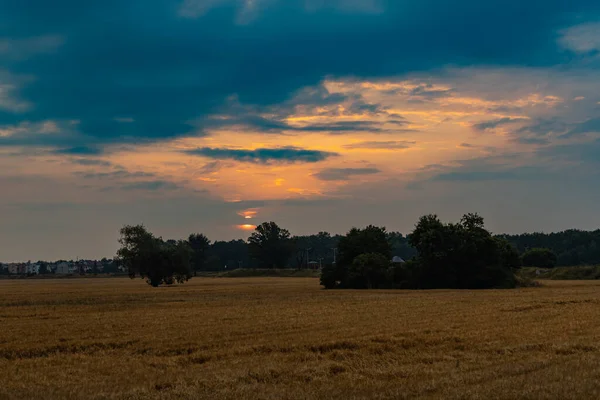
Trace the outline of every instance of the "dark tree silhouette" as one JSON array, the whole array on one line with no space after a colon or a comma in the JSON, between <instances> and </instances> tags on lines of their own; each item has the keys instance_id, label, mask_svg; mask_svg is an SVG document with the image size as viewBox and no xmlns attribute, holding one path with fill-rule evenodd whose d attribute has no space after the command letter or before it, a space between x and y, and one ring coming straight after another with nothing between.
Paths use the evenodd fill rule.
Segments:
<instances>
[{"instance_id":1,"label":"dark tree silhouette","mask_svg":"<svg viewBox=\"0 0 600 400\"><path fill-rule=\"evenodd\" d=\"M191 276L191 259L192 253L187 241L172 241L166 242L150 233L142 224L135 226L124 226L120 231L121 236L119 240L121 247L117 253L117 260L128 269L129 276L133 279L138 275L147 280L149 284L155 287L161 284L171 284L175 282L181 283L188 280Z\"/></svg>"},{"instance_id":2,"label":"dark tree silhouette","mask_svg":"<svg viewBox=\"0 0 600 400\"><path fill-rule=\"evenodd\" d=\"M293 250L293 245L289 231L281 228L274 222L264 222L257 227L248 240L249 251L251 256L258 260L261 266L267 268L280 268L285 267L288 260Z\"/></svg>"},{"instance_id":3,"label":"dark tree silhouette","mask_svg":"<svg viewBox=\"0 0 600 400\"><path fill-rule=\"evenodd\" d=\"M188 239L188 242L193 253L192 258L192 268L194 272L194 275L196 275L198 271L204 271L208 269L207 264L208 254L210 249L211 243L209 239L203 234L195 233L197 234L191 234Z\"/></svg>"}]
</instances>

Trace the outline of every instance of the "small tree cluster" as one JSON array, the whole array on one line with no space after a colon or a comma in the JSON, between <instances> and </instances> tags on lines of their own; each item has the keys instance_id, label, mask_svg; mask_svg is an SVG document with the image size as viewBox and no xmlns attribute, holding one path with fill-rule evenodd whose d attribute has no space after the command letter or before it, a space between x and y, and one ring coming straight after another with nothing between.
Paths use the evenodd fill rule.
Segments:
<instances>
[{"instance_id":1,"label":"small tree cluster","mask_svg":"<svg viewBox=\"0 0 600 400\"><path fill-rule=\"evenodd\" d=\"M416 249L417 254L414 259L404 264L392 265L390 244L386 237L385 228L370 226L362 230L354 228L344 237L340 239L338 249L340 254L339 263L327 266L322 270L321 283L326 288L444 288L481 288L514 287L517 283L512 269L520 267L519 253L505 240L493 237L491 233L484 228L483 218L476 214L466 214L459 223L443 223L434 215L428 215L420 218L409 238L410 245Z\"/></svg>"},{"instance_id":2,"label":"small tree cluster","mask_svg":"<svg viewBox=\"0 0 600 400\"><path fill-rule=\"evenodd\" d=\"M554 268L557 264L557 257L554 252L549 249L545 248L534 248L525 252L522 256L522 263L524 266L542 268Z\"/></svg>"},{"instance_id":3,"label":"small tree cluster","mask_svg":"<svg viewBox=\"0 0 600 400\"><path fill-rule=\"evenodd\" d=\"M370 225L363 229L352 228L347 235L340 238L338 245L338 259L335 264L327 265L322 269L321 284L327 288L377 288L387 286L389 281L387 274L391 256L391 248L386 235L386 229Z\"/></svg>"},{"instance_id":4,"label":"small tree cluster","mask_svg":"<svg viewBox=\"0 0 600 400\"><path fill-rule=\"evenodd\" d=\"M180 241L171 240L164 242L161 237L156 237L140 224L136 226L124 226L120 231L121 236L119 240L121 247L117 253L117 260L128 269L129 275L132 279L139 275L154 287L164 284L182 283L188 280L192 275L191 263L192 251L187 241L179 240Z\"/></svg>"}]
</instances>

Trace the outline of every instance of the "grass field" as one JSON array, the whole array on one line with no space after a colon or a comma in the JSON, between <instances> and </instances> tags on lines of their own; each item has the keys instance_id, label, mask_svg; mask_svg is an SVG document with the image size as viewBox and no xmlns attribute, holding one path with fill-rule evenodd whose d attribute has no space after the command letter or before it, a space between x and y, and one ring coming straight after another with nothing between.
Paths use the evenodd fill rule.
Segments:
<instances>
[{"instance_id":1,"label":"grass field","mask_svg":"<svg viewBox=\"0 0 600 400\"><path fill-rule=\"evenodd\" d=\"M181 286L153 289L140 280L98 278L61 280L0 280L0 398L61 399L65 398L102 399L252 399L331 399L468 398L585 399L600 398L600 281L547 281L543 287L500 291L321 291L316 278L197 278Z\"/></svg>"}]
</instances>

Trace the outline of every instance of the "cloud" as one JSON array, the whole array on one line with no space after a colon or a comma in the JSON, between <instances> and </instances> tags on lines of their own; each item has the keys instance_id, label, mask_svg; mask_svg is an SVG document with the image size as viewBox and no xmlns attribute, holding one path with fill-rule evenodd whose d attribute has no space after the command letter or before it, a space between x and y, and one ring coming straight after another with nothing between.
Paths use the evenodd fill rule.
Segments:
<instances>
[{"instance_id":1,"label":"cloud","mask_svg":"<svg viewBox=\"0 0 600 400\"><path fill-rule=\"evenodd\" d=\"M60 148L54 151L55 154L74 155L99 155L103 153L102 149L96 147L80 146L74 146L76 147L64 148ZM0 144L1 146L1 141Z\"/></svg>"},{"instance_id":2,"label":"cloud","mask_svg":"<svg viewBox=\"0 0 600 400\"><path fill-rule=\"evenodd\" d=\"M600 22L591 22L582 24L563 30L559 42L563 47L577 53L592 53L600 51Z\"/></svg>"},{"instance_id":3,"label":"cloud","mask_svg":"<svg viewBox=\"0 0 600 400\"><path fill-rule=\"evenodd\" d=\"M86 166L107 166L107 167L112 165L112 163L108 161L96 159L80 158L79 159L75 159L71 160L72 163L81 165Z\"/></svg>"},{"instance_id":4,"label":"cloud","mask_svg":"<svg viewBox=\"0 0 600 400\"><path fill-rule=\"evenodd\" d=\"M595 140L582 143L578 143L554 145L538 149L537 154L543 157L547 157L554 161L561 160L567 161L571 163L576 163L584 165L591 165L595 168L597 168L597 164L600 164L600 139Z\"/></svg>"},{"instance_id":5,"label":"cloud","mask_svg":"<svg viewBox=\"0 0 600 400\"><path fill-rule=\"evenodd\" d=\"M374 168L329 168L321 171L312 175L314 177L320 180L325 181L346 181L356 176L369 175L376 174L381 172L381 170Z\"/></svg>"},{"instance_id":6,"label":"cloud","mask_svg":"<svg viewBox=\"0 0 600 400\"><path fill-rule=\"evenodd\" d=\"M363 141L349 144L342 146L346 149L354 150L357 149L377 149L388 150L407 149L412 147L417 143L414 141Z\"/></svg>"},{"instance_id":7,"label":"cloud","mask_svg":"<svg viewBox=\"0 0 600 400\"><path fill-rule=\"evenodd\" d=\"M154 191L164 191L175 190L179 188L179 185L169 181L161 180L155 180L153 181L149 181L139 182L123 185L120 189L127 190Z\"/></svg>"},{"instance_id":8,"label":"cloud","mask_svg":"<svg viewBox=\"0 0 600 400\"><path fill-rule=\"evenodd\" d=\"M519 122L526 121L526 118L513 118L505 117L503 118L495 119L482 122L474 124L473 128L479 131L484 131L494 129L500 126Z\"/></svg>"},{"instance_id":9,"label":"cloud","mask_svg":"<svg viewBox=\"0 0 600 400\"><path fill-rule=\"evenodd\" d=\"M510 180L518 178L518 173L514 170L506 170L504 171L455 171L438 174L431 179L433 181L483 181L506 180Z\"/></svg>"},{"instance_id":10,"label":"cloud","mask_svg":"<svg viewBox=\"0 0 600 400\"><path fill-rule=\"evenodd\" d=\"M283 2L283 0L184 0L180 6L179 11L179 15L185 18L197 18L202 17L214 9L231 9L235 10L236 16L236 23L241 24L248 24L259 18L262 12L266 11L268 6L275 6L279 2ZM304 6L306 11L311 12L315 12L321 9L335 9L343 12L358 13L379 13L383 11L382 0L328 0L325 2L322 0L304 0Z\"/></svg>"},{"instance_id":11,"label":"cloud","mask_svg":"<svg viewBox=\"0 0 600 400\"><path fill-rule=\"evenodd\" d=\"M222 162L218 161L214 161L207 163L200 168L199 172L203 174L207 174L217 172L222 166Z\"/></svg>"},{"instance_id":12,"label":"cloud","mask_svg":"<svg viewBox=\"0 0 600 400\"><path fill-rule=\"evenodd\" d=\"M185 151L187 154L220 160L226 160L226 159L259 164L282 163L316 163L337 155L337 153L314 150L303 149L294 147L268 148L260 148L252 150L243 149L213 148L205 147L192 150Z\"/></svg>"},{"instance_id":13,"label":"cloud","mask_svg":"<svg viewBox=\"0 0 600 400\"><path fill-rule=\"evenodd\" d=\"M293 125L281 120L254 115L241 116L222 118L212 118L208 119L203 123L204 127L217 128L229 128L236 127L255 130L265 133L272 133L276 134L288 132L317 132L333 134L340 134L352 132L363 132L378 133L388 131L382 127L383 123L401 126L407 125L408 121L401 119L387 120L383 122L367 120L358 120L327 122L299 125ZM398 129L390 129L390 131L398 131Z\"/></svg>"},{"instance_id":14,"label":"cloud","mask_svg":"<svg viewBox=\"0 0 600 400\"><path fill-rule=\"evenodd\" d=\"M126 170L120 169L119 170L108 172L76 172L76 174L86 179L96 179L117 180L147 178L155 177L156 175L152 173L142 171L132 172Z\"/></svg>"},{"instance_id":15,"label":"cloud","mask_svg":"<svg viewBox=\"0 0 600 400\"><path fill-rule=\"evenodd\" d=\"M533 123L527 125L520 128L515 131L515 134L532 134L536 136L547 136L551 134L557 133L561 133L568 129L569 124L564 121L558 117L552 118L539 118L533 121Z\"/></svg>"},{"instance_id":16,"label":"cloud","mask_svg":"<svg viewBox=\"0 0 600 400\"><path fill-rule=\"evenodd\" d=\"M452 88L437 88L430 84L421 84L411 89L408 93L411 96L425 98L430 98L432 99L446 97L452 95L456 90Z\"/></svg>"},{"instance_id":17,"label":"cloud","mask_svg":"<svg viewBox=\"0 0 600 400\"><path fill-rule=\"evenodd\" d=\"M23 60L38 54L51 53L55 52L64 42L64 38L59 35L44 35L42 36L23 38L0 38L0 56L6 57L17 60Z\"/></svg>"},{"instance_id":18,"label":"cloud","mask_svg":"<svg viewBox=\"0 0 600 400\"><path fill-rule=\"evenodd\" d=\"M374 1L342 0L333 2L297 0L277 1L182 1L178 10L171 1L159 0L151 3L135 0L131 2L86 2L71 0L56 0L50 8L45 0L31 0L0 9L0 25L7 40L18 41L22 38L66 37L52 55L10 63L11 73L35 76L35 80L19 91L20 99L34 105L19 119L12 113L0 113L0 124L47 120L80 121L78 145L150 142L204 133L186 123L220 113L231 97L236 96L240 103L262 107L282 104L304 87L317 85L327 77L339 79L377 79L426 72L434 75L445 66L509 66L552 67L565 62L565 53L555 40L558 31L568 26L597 21L600 6L596 0L550 0L546 1L494 0L486 2L467 0L458 5L442 0L425 0L411 3L388 0ZM419 96L437 96L445 94L425 87L414 93ZM340 132L364 127L336 125L322 128ZM115 116L125 116L134 120L131 124L114 121ZM105 17L110 16L110 24L93 24ZM7 61L0 61L0 68L9 68ZM506 30L506 20L511 22L510 30ZM141 23L131 24L134 17ZM185 16L201 19L181 19Z\"/></svg>"},{"instance_id":19,"label":"cloud","mask_svg":"<svg viewBox=\"0 0 600 400\"><path fill-rule=\"evenodd\" d=\"M562 136L566 138L571 137L577 135L591 133L596 133L600 132L600 118L592 118L578 124L574 124L572 128Z\"/></svg>"},{"instance_id":20,"label":"cloud","mask_svg":"<svg viewBox=\"0 0 600 400\"><path fill-rule=\"evenodd\" d=\"M30 110L32 106L31 103L20 98L19 93L21 86L32 79L22 76L17 76L7 71L2 69L0 63L0 113L2 110L13 113L22 113Z\"/></svg>"}]
</instances>

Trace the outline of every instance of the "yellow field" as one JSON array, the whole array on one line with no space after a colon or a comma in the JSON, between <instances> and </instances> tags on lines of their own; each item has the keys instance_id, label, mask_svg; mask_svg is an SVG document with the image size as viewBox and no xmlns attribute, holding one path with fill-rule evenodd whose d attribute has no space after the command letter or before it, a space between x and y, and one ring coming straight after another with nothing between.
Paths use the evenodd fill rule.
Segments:
<instances>
[{"instance_id":1,"label":"yellow field","mask_svg":"<svg viewBox=\"0 0 600 400\"><path fill-rule=\"evenodd\" d=\"M0 398L61 399L65 398L192 399L332 399L465 398L600 399L600 282L546 282L542 288L496 291L323 291L315 278L197 278L181 286L153 289L140 280L99 279L29 280L0 281Z\"/></svg>"}]
</instances>

